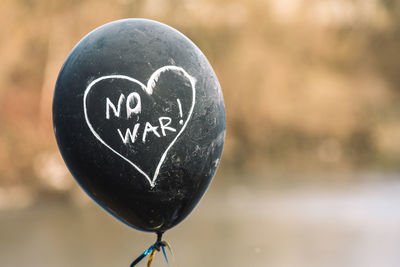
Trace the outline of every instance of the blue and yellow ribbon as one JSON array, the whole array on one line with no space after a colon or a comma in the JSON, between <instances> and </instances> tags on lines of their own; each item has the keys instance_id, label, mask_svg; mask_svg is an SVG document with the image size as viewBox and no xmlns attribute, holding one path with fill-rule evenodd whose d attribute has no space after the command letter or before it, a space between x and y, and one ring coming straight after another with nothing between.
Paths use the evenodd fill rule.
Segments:
<instances>
[{"instance_id":1,"label":"blue and yellow ribbon","mask_svg":"<svg viewBox=\"0 0 400 267\"><path fill-rule=\"evenodd\" d=\"M156 251L160 251L160 249L162 250L165 260L168 266L170 266L169 263L166 252L165 248L166 246L168 250L172 257L173 267L177 267L173 253L172 249L169 243L165 241L162 241L161 238L162 234L158 234L157 241L146 250L137 258L131 263L130 267L134 267L135 266L144 258L148 255L150 254L147 265L147 267L151 267L152 262L155 256Z\"/></svg>"}]
</instances>

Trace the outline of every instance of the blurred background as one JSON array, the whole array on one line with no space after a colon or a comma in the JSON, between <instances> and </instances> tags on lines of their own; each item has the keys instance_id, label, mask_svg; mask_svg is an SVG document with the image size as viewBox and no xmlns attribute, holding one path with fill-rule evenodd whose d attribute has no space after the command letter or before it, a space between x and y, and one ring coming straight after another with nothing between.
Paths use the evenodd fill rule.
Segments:
<instances>
[{"instance_id":1,"label":"blurred background","mask_svg":"<svg viewBox=\"0 0 400 267\"><path fill-rule=\"evenodd\" d=\"M153 235L132 230L108 215L82 192L68 172L57 149L52 129L51 112L52 96L57 75L70 50L86 34L102 24L121 18L142 17L161 21L179 30L195 42L205 54L215 69L223 90L227 112L227 134L222 163L211 187L191 216L164 236L173 244L178 266L365 267L400 266L400 3L394 0L104 0L1 0L0 5L0 140L0 266L126 266L155 239ZM159 255L154 266L166 266Z\"/></svg>"}]
</instances>

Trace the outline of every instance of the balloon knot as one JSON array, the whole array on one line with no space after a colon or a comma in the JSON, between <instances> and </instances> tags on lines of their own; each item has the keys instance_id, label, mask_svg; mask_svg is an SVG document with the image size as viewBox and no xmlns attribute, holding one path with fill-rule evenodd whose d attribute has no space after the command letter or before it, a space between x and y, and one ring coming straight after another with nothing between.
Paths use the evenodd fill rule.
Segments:
<instances>
[{"instance_id":1,"label":"balloon knot","mask_svg":"<svg viewBox=\"0 0 400 267\"><path fill-rule=\"evenodd\" d=\"M160 248L164 246L165 246L164 240L163 242L162 239L163 232L157 232L157 239L154 245L156 250L159 251L160 251Z\"/></svg>"}]
</instances>

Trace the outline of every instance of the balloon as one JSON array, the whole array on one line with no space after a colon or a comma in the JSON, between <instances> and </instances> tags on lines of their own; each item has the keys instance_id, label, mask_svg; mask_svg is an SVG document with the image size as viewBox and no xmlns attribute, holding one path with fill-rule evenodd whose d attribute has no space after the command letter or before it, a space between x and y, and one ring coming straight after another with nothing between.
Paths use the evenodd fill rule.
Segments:
<instances>
[{"instance_id":1,"label":"balloon","mask_svg":"<svg viewBox=\"0 0 400 267\"><path fill-rule=\"evenodd\" d=\"M88 195L107 211L128 225L139 230L162 233L181 222L192 211L207 189L219 165L225 137L225 109L219 82L210 64L200 50L185 36L171 27L154 21L141 19L127 19L109 23L94 30L81 40L72 50L60 71L56 85L53 103L53 120L55 136L62 156L71 173Z\"/></svg>"}]
</instances>

